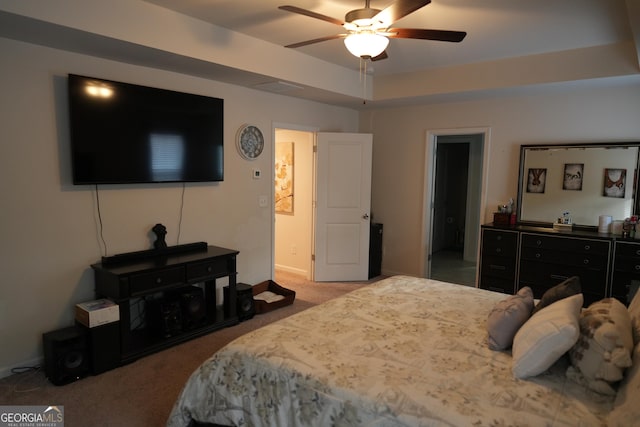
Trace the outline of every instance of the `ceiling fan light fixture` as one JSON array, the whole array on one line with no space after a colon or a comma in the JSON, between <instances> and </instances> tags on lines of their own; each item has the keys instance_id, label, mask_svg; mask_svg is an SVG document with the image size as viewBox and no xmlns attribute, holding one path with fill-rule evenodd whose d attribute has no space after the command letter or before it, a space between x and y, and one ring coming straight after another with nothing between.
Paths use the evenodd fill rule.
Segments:
<instances>
[{"instance_id":1,"label":"ceiling fan light fixture","mask_svg":"<svg viewBox=\"0 0 640 427\"><path fill-rule=\"evenodd\" d=\"M387 37L373 33L355 33L347 36L344 40L345 45L351 54L359 58L364 57L375 57L381 54L387 48L389 41Z\"/></svg>"}]
</instances>

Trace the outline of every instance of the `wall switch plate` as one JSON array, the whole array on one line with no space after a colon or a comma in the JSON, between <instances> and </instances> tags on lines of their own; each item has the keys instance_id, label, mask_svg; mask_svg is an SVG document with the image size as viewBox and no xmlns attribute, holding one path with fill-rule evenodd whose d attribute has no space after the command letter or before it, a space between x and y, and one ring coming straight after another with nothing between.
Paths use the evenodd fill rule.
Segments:
<instances>
[{"instance_id":1,"label":"wall switch plate","mask_svg":"<svg viewBox=\"0 0 640 427\"><path fill-rule=\"evenodd\" d=\"M252 174L253 179L260 179L261 177L261 170L259 169L253 169Z\"/></svg>"}]
</instances>

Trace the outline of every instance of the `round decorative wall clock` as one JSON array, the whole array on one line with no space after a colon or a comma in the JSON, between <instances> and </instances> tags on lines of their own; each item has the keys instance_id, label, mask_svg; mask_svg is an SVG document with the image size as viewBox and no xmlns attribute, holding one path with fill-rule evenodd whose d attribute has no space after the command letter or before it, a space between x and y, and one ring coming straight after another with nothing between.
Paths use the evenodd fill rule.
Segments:
<instances>
[{"instance_id":1,"label":"round decorative wall clock","mask_svg":"<svg viewBox=\"0 0 640 427\"><path fill-rule=\"evenodd\" d=\"M243 125L239 130L237 136L237 148L242 157L249 160L256 159L262 153L264 146L264 138L260 129L252 125Z\"/></svg>"}]
</instances>

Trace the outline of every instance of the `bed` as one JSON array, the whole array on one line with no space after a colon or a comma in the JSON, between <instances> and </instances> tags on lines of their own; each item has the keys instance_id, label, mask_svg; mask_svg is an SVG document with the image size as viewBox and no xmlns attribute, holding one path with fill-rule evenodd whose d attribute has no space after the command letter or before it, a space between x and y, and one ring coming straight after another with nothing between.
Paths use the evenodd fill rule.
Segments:
<instances>
[{"instance_id":1,"label":"bed","mask_svg":"<svg viewBox=\"0 0 640 427\"><path fill-rule=\"evenodd\" d=\"M568 357L561 357L542 373L523 379L514 378L512 351L494 351L487 345L487 319L490 312L507 295L475 288L407 276L394 276L364 287L251 332L230 343L202 364L191 376L174 406L168 420L168 427L183 427L204 423L232 426L406 426L592 426L625 425L626 421L640 419L640 413L633 403L640 395L640 376L636 362L617 393L612 395L598 393L567 377ZM634 360L640 359L636 345Z\"/></svg>"}]
</instances>

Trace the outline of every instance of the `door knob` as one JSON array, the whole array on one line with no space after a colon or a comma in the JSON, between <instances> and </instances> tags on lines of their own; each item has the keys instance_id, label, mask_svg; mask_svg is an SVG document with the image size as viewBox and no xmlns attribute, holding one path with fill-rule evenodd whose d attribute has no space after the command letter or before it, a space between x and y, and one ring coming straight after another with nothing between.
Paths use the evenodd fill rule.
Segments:
<instances>
[{"instance_id":1,"label":"door knob","mask_svg":"<svg viewBox=\"0 0 640 427\"><path fill-rule=\"evenodd\" d=\"M366 213L363 215L363 219L369 219L369 217L368 213Z\"/></svg>"}]
</instances>

